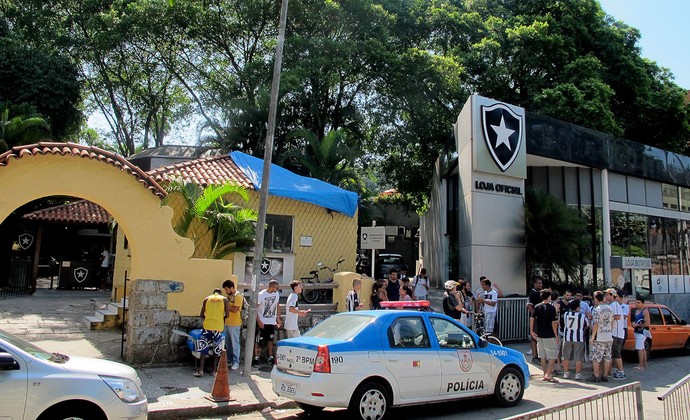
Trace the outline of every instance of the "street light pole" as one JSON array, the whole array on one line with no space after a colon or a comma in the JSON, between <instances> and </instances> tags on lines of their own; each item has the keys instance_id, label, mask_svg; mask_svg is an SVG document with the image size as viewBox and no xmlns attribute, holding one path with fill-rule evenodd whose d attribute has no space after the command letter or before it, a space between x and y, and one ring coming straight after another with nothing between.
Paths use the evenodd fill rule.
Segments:
<instances>
[{"instance_id":1,"label":"street light pole","mask_svg":"<svg viewBox=\"0 0 690 420\"><path fill-rule=\"evenodd\" d=\"M256 330L255 325L256 324L257 283L261 268L261 263L263 259L264 239L264 234L268 201L268 191L270 176L276 119L282 60L287 14L288 0L282 0L280 13L279 28L273 74L271 94L263 165L263 171L261 179L260 193L259 212L254 250L254 272L251 279L250 302L247 324L247 332L244 353L243 377L250 378L252 370L252 362Z\"/></svg>"}]
</instances>

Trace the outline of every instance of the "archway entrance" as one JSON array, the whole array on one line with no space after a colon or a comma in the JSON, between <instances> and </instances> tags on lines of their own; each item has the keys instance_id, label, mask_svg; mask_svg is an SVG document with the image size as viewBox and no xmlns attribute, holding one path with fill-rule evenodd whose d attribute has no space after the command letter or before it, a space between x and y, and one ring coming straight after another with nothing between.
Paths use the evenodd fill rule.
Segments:
<instances>
[{"instance_id":1,"label":"archway entrance","mask_svg":"<svg viewBox=\"0 0 690 420\"><path fill-rule=\"evenodd\" d=\"M125 360L134 363L158 363L174 360L178 357L171 342L171 332L179 323L179 316L196 316L202 297L232 271L231 261L200 260L191 258L194 248L192 241L178 236L171 227L172 210L160 204L166 192L144 172L119 156L99 148L68 143L41 143L33 145L16 147L0 156L0 183L2 190L0 197L0 221L5 220L10 213L21 206L39 198L57 195L83 198L101 206L112 215L127 238L131 258L129 271L132 287L130 297L130 320L136 313L137 323L128 323ZM186 288L187 283L195 286Z\"/></svg>"}]
</instances>

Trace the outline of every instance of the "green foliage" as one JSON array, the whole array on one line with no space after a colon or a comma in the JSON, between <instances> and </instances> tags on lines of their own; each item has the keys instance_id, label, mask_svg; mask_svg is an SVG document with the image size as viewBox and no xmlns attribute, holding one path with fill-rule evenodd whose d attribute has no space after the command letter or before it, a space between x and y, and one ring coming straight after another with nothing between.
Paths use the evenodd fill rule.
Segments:
<instances>
[{"instance_id":1,"label":"green foliage","mask_svg":"<svg viewBox=\"0 0 690 420\"><path fill-rule=\"evenodd\" d=\"M47 121L33 112L25 114L16 115L16 108L15 113L10 114L10 106L0 106L0 153L4 152L16 146L35 143L42 140L50 140L50 127ZM34 107L24 107L30 110Z\"/></svg>"},{"instance_id":2,"label":"green foliage","mask_svg":"<svg viewBox=\"0 0 690 420\"><path fill-rule=\"evenodd\" d=\"M28 114L39 115L50 128L48 132L61 141L76 133L83 117L79 108L81 101L81 85L78 79L77 66L65 55L40 46L34 46L7 30L0 38L0 103L20 104L32 106L31 112L19 111L13 114L17 116L24 114L26 118L32 118ZM1 16L0 22L6 23Z\"/></svg>"},{"instance_id":3,"label":"green foliage","mask_svg":"<svg viewBox=\"0 0 690 420\"><path fill-rule=\"evenodd\" d=\"M358 184L357 174L354 168L355 159L359 153L348 146L347 136L344 130L332 131L328 133L320 140L314 132L304 129L298 129L289 134L288 139L298 139L302 145L285 153L281 156L281 165L293 168L303 174L343 188L350 187L355 190L359 190L364 187Z\"/></svg>"},{"instance_id":4,"label":"green foliage","mask_svg":"<svg viewBox=\"0 0 690 420\"><path fill-rule=\"evenodd\" d=\"M292 133L307 129L322 143L330 133L343 131L348 149L362 151L350 160L347 187L363 192L395 188L402 193L407 208L424 209L430 190L435 160L455 153L452 126L468 96L475 93L621 137L687 154L690 135L690 106L684 103L685 91L674 83L671 73L641 56L639 31L607 17L596 0L543 1L447 0L308 0L290 3L275 141L275 160L292 161L296 168L311 173L307 163L291 159L303 155L314 158L312 141ZM0 7L7 19L0 28L0 35L15 31L21 46L37 55L67 54L77 66L92 107L106 115L113 141L122 155L128 155L142 147L162 144L171 126L192 113L203 117L206 136L200 140L227 151L238 150L262 157L280 4L275 0L5 0ZM55 129L54 116L38 108ZM32 82L15 89L31 91Z\"/></svg>"},{"instance_id":5,"label":"green foliage","mask_svg":"<svg viewBox=\"0 0 690 420\"><path fill-rule=\"evenodd\" d=\"M549 268L558 268L568 277L574 276L580 268L580 257L582 250L589 246L589 238L587 232L587 221L579 216L578 212L554 197L540 190L528 188L525 194L524 212L525 216L525 237L527 262L532 267L544 264ZM551 269L550 272L554 273L558 271Z\"/></svg>"},{"instance_id":6,"label":"green foliage","mask_svg":"<svg viewBox=\"0 0 690 420\"><path fill-rule=\"evenodd\" d=\"M211 235L211 247L207 258L221 259L231 253L239 251L245 251L254 244L256 224L258 216L256 211L238 205L231 201L227 201L224 197L231 195L236 196L246 203L249 199L247 189L231 182L219 186L213 185L203 188L194 183L180 180L173 180L165 188L170 193L177 193L183 199L185 204L181 217L174 227L175 232L184 237L190 237L196 244L206 239L205 235L200 237L194 237L194 220L198 221L208 228L207 233ZM172 196L170 194L164 201L166 205Z\"/></svg>"}]
</instances>

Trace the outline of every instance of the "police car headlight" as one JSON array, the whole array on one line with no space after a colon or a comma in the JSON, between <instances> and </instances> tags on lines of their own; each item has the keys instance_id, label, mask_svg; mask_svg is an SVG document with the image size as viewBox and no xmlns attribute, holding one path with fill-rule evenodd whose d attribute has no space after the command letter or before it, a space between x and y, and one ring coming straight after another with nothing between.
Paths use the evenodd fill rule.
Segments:
<instances>
[{"instance_id":1,"label":"police car headlight","mask_svg":"<svg viewBox=\"0 0 690 420\"><path fill-rule=\"evenodd\" d=\"M130 379L121 377L116 377L101 375L100 377L123 402L132 403L143 401L145 396L137 384Z\"/></svg>"}]
</instances>

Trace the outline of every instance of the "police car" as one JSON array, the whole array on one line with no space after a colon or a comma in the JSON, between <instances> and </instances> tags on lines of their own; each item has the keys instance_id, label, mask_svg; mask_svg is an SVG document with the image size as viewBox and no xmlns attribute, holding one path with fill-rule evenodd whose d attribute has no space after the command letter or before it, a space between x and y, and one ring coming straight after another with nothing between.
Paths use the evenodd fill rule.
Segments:
<instances>
[{"instance_id":1,"label":"police car","mask_svg":"<svg viewBox=\"0 0 690 420\"><path fill-rule=\"evenodd\" d=\"M488 343L454 320L442 314L407 310L345 312L331 316L305 333L302 337L278 341L276 363L272 371L272 388L278 395L295 400L304 411L314 413L326 407L347 407L355 417L365 419L380 419L386 416L392 406L412 405L492 395L500 406L514 406L520 402L528 385L529 369L524 357L520 352Z\"/></svg>"}]
</instances>

